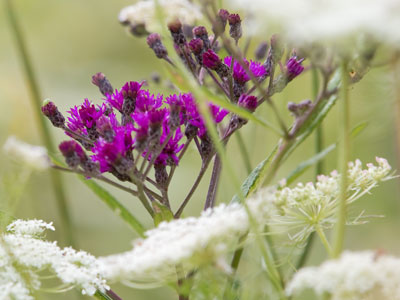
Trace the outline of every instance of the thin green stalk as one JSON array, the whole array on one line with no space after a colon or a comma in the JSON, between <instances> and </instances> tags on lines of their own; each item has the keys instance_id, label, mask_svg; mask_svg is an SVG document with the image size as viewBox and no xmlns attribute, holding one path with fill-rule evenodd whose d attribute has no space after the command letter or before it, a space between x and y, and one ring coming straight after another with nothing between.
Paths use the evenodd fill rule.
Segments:
<instances>
[{"instance_id":1,"label":"thin green stalk","mask_svg":"<svg viewBox=\"0 0 400 300\"><path fill-rule=\"evenodd\" d=\"M22 31L19 25L18 20L13 7L12 0L5 0L6 12L11 31L15 39L16 45L20 58L24 72L26 82L30 92L30 97L36 118L39 123L39 130L43 141L50 153L55 151L52 141L52 138L45 119L41 113L41 103L42 99L41 94L35 73L33 69L29 54ZM72 227L63 184L60 173L52 170L50 173L53 188L57 202L58 208L66 238L65 239L70 245L74 245L72 233Z\"/></svg>"},{"instance_id":2,"label":"thin green stalk","mask_svg":"<svg viewBox=\"0 0 400 300\"><path fill-rule=\"evenodd\" d=\"M246 146L240 131L236 131L236 134L235 134L239 147L240 152L242 156L242 158L248 174L250 174L251 173L253 169L251 165L249 154L247 150Z\"/></svg>"},{"instance_id":3,"label":"thin green stalk","mask_svg":"<svg viewBox=\"0 0 400 300\"><path fill-rule=\"evenodd\" d=\"M313 231L306 241L306 245L303 250L296 265L296 269L300 269L306 262L313 245L315 233ZM311 86L313 99L316 100L318 96L319 90L319 85L318 70L315 66L311 69L312 81ZM316 154L320 153L323 149L323 134L322 123L316 128L315 143L315 152ZM324 166L323 159L320 159L316 164L316 177L321 174L323 174L323 168Z\"/></svg>"},{"instance_id":4,"label":"thin green stalk","mask_svg":"<svg viewBox=\"0 0 400 300\"><path fill-rule=\"evenodd\" d=\"M348 166L348 162L350 158L350 115L348 87L349 87L349 77L347 71L347 62L343 61L341 66L342 78L341 92L342 96L339 124L341 131L342 140L339 160L341 175L339 205L337 215L337 223L334 238L334 246L332 255L335 258L339 257L342 251L344 242L345 228L347 209L346 204L348 181L347 176Z\"/></svg>"},{"instance_id":5,"label":"thin green stalk","mask_svg":"<svg viewBox=\"0 0 400 300\"><path fill-rule=\"evenodd\" d=\"M321 240L321 241L325 248L327 252L330 257L333 257L333 251L331 246L329 242L326 237L325 233L324 232L320 227L321 226L316 226L316 231Z\"/></svg>"}]
</instances>

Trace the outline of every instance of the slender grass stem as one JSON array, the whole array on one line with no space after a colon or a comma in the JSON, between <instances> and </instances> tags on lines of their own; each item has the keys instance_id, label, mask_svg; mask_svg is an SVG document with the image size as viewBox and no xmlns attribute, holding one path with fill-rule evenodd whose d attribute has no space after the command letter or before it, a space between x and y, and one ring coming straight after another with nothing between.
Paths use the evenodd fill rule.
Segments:
<instances>
[{"instance_id":1,"label":"slender grass stem","mask_svg":"<svg viewBox=\"0 0 400 300\"><path fill-rule=\"evenodd\" d=\"M349 83L349 76L347 70L347 62L343 61L341 65L342 78L341 93L342 99L341 104L340 119L341 137L342 135L341 149L339 159L340 169L341 173L339 205L337 215L337 223L334 238L334 246L332 255L335 258L339 257L343 249L347 211L346 202L348 181L347 176L348 166L348 162L350 158L350 118L349 95L348 91Z\"/></svg>"},{"instance_id":2,"label":"slender grass stem","mask_svg":"<svg viewBox=\"0 0 400 300\"><path fill-rule=\"evenodd\" d=\"M251 165L250 158L249 154L242 136L240 131L237 131L235 135L237 140L240 152L242 156L243 161L248 174L250 174L251 173L253 169Z\"/></svg>"},{"instance_id":3,"label":"slender grass stem","mask_svg":"<svg viewBox=\"0 0 400 300\"><path fill-rule=\"evenodd\" d=\"M26 82L30 92L30 97L35 115L39 125L39 130L43 141L49 152L54 152L56 148L54 148L50 131L44 118L41 113L41 101L42 99L40 90L36 75L34 71L24 36L20 27L13 5L12 0L5 0L6 13L12 34L14 36L17 48L24 73ZM72 226L63 182L60 173L52 170L50 173L53 189L57 203L58 209L65 234L65 239L69 244L73 246L75 245L72 232Z\"/></svg>"},{"instance_id":4,"label":"slender grass stem","mask_svg":"<svg viewBox=\"0 0 400 300\"><path fill-rule=\"evenodd\" d=\"M311 233L306 242L306 246L304 248L302 253L301 253L296 265L297 270L301 268L306 262L313 245L315 233ZM312 89L312 94L314 101L317 99L319 91L319 86L318 69L315 67L313 67L311 72L312 78L312 85L311 83ZM320 153L323 149L323 134L322 123L316 128L315 143L315 152L316 154ZM317 161L315 172L316 170L316 177L321 174L323 174L324 164L323 159Z\"/></svg>"},{"instance_id":5,"label":"slender grass stem","mask_svg":"<svg viewBox=\"0 0 400 300\"><path fill-rule=\"evenodd\" d=\"M210 183L205 204L204 209L205 210L209 208L214 207L215 203L215 201L218 185L222 168L221 161L220 157L217 155L215 155L214 164L210 181Z\"/></svg>"}]
</instances>

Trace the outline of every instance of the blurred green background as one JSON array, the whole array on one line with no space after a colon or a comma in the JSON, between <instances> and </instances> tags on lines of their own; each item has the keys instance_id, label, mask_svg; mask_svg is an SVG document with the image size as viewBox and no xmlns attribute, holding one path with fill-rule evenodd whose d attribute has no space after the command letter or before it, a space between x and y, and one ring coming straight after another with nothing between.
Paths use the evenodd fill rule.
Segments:
<instances>
[{"instance_id":1,"label":"blurred green background","mask_svg":"<svg viewBox=\"0 0 400 300\"><path fill-rule=\"evenodd\" d=\"M87 98L97 103L101 102L101 96L95 86L91 84L91 76L98 71L104 72L115 88L120 88L128 80L150 79L152 72L162 70L162 64L147 47L145 40L131 37L117 21L118 10L133 3L125 0L104 1L90 0L73 0L65 1L43 0L33 1L15 0L15 7L24 31L44 98L51 98L64 114L72 105L77 105ZM352 143L352 159L359 158L364 162L373 162L376 155L387 158L393 167L399 169L399 157L396 145L396 114L394 88L395 84L390 67L381 67L373 70L351 90L351 104L352 126L366 120L369 126ZM66 186L68 201L74 229L74 236L80 248L96 255L105 255L131 249L131 241L137 236L72 174L62 174ZM0 146L10 134L32 144L41 144L37 124L31 103L3 5L0 9ZM386 217L372 219L368 225L348 228L345 246L350 249L385 249L390 253L400 255L400 244L398 240L398 229L400 224L399 183L397 179L383 184L370 195L363 198L356 206L367 214L382 215ZM36 218L55 222L56 232L47 234L49 239L59 240L60 245L65 246L61 225L49 178L49 172L34 173L24 191L14 215L19 218ZM191 148L177 170L171 191L172 206L175 210L188 191L200 167L200 161L195 149ZM251 154L252 167L264 159L278 140L273 133L250 123L241 131ZM291 118L285 107L288 101L298 102L310 97L312 91L309 71L290 84L284 93L274 96L275 102L284 115L288 124ZM139 292L116 284L113 289L125 299L172 299L176 296L171 289L165 288ZM312 156L314 152L314 136L311 136L282 167L276 179L284 177L302 161ZM152 223L137 200L120 191L106 187L142 221L150 227ZM338 109L336 106L323 124L326 146L338 140ZM197 215L203 206L209 179L209 173L188 206L185 215ZM241 181L247 174L239 153L236 139L232 139L228 148L228 154ZM0 155L1 179L8 184L21 168L4 155ZM234 193L228 176L224 173L218 195L218 202L228 202ZM337 166L337 152L333 151L325 159L326 173ZM39 299L73 299L77 297L76 293L70 292L64 295L41 294ZM318 264L323 258L318 241L309 262ZM276 121L265 106L256 114L272 122ZM57 144L65 138L62 132L52 128L52 133ZM311 169L299 180L304 181L313 180L315 171ZM2 189L0 201L6 202L9 193ZM148 87L154 92L167 90L152 84ZM250 49L251 54L260 40L253 39Z\"/></svg>"}]
</instances>

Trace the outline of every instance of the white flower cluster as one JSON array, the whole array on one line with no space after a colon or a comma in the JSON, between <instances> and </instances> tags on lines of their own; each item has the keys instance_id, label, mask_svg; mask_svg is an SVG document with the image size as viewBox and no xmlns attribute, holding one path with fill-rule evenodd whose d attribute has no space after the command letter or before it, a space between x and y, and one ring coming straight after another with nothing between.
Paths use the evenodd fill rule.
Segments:
<instances>
[{"instance_id":1,"label":"white flower cluster","mask_svg":"<svg viewBox=\"0 0 400 300\"><path fill-rule=\"evenodd\" d=\"M336 171L329 176L320 176L316 184L299 185L293 189L285 188L277 191L271 188L261 191L246 201L247 209L242 205L238 203L227 205L223 204L202 213L200 217L193 217L163 222L156 228L146 232L146 238L135 241L132 250L122 253L99 258L102 272L107 280L120 281L134 285L176 280L177 272L186 272L205 264L221 262L221 258L238 246L238 239L252 229L249 220L248 211L261 228L266 224L291 226L302 231L294 238L303 241L308 234L315 230L315 226L330 227L335 221L335 214L338 203L338 196L340 176ZM390 167L386 160L377 157L378 166L368 164L366 169L362 169L361 162L349 163L349 204L366 193L380 181L389 179Z\"/></svg>"},{"instance_id":2,"label":"white flower cluster","mask_svg":"<svg viewBox=\"0 0 400 300\"><path fill-rule=\"evenodd\" d=\"M103 266L102 271L109 280L128 280L132 282L156 282L171 279L176 280L177 270L187 271L211 261L217 262L221 256L231 250L233 246L237 244L239 237L245 234L249 228L248 216L245 209L240 204L232 204L228 206L223 204L203 212L199 218L192 217L160 223L158 227L146 232L147 238L135 242L132 250L120 254L99 258Z\"/></svg>"},{"instance_id":3,"label":"white flower cluster","mask_svg":"<svg viewBox=\"0 0 400 300\"><path fill-rule=\"evenodd\" d=\"M322 42L327 41L336 43L360 33L365 33L381 42L388 43L400 48L400 33L396 28L400 28L400 2L396 0L319 0L253 0L251 6L246 0L232 0L231 2L238 7L247 10L259 17L258 20L261 24L257 27L265 32L265 28L276 28L278 25L288 37L294 42L303 43Z\"/></svg>"},{"instance_id":4,"label":"white flower cluster","mask_svg":"<svg viewBox=\"0 0 400 300\"><path fill-rule=\"evenodd\" d=\"M367 251L363 252L344 252L339 260L328 260L318 267L310 267L304 268L297 272L287 286L286 291L288 295L296 294L305 289L313 289L317 294L322 295L325 293L332 295L332 300L358 300L375 299L400 300L400 259L387 255L383 255L373 251Z\"/></svg>"},{"instance_id":5,"label":"white flower cluster","mask_svg":"<svg viewBox=\"0 0 400 300\"><path fill-rule=\"evenodd\" d=\"M28 221L18 220L7 226L8 232L1 236L0 251L0 291L1 299L33 299L30 295L30 290L35 290L40 289L41 284L40 277L40 272L48 270L54 274L63 284L63 288L69 288L76 287L82 289L82 293L92 295L98 290L104 291L109 288L99 271L99 265L95 257L83 251L77 251L71 248L60 249L55 242L44 241L37 237L46 229L54 230L53 226L40 220L30 220Z\"/></svg>"},{"instance_id":6,"label":"white flower cluster","mask_svg":"<svg viewBox=\"0 0 400 300\"><path fill-rule=\"evenodd\" d=\"M272 192L271 189L259 191L254 197L261 204L258 210L261 211L262 205L268 205L264 210L269 210L271 215L267 222L271 226L278 230L282 227L282 231L292 233L291 239L296 242L303 242L311 232L315 231L317 227L324 229L330 228L335 224L337 208L339 204L340 182L341 175L335 170L329 176L319 175L315 184L311 182L304 184L300 183L294 188L282 187L284 188ZM376 157L377 165L367 164L367 168L363 170L361 161L349 162L348 175L347 205L352 203L367 193L373 188L377 186L379 182L391 179L391 168L386 159ZM361 215L352 220L352 224L360 223ZM271 202L274 208L271 212Z\"/></svg>"},{"instance_id":7,"label":"white flower cluster","mask_svg":"<svg viewBox=\"0 0 400 300\"><path fill-rule=\"evenodd\" d=\"M7 142L3 145L3 149L8 155L15 157L19 161L25 164L29 167L35 170L44 170L50 168L50 161L47 154L47 150L43 147L31 145L19 140L15 136L11 136L5 141Z\"/></svg>"},{"instance_id":8,"label":"white flower cluster","mask_svg":"<svg viewBox=\"0 0 400 300\"><path fill-rule=\"evenodd\" d=\"M159 30L159 20L157 19L156 6L156 0L148 0L146 1L140 1L133 5L126 7L120 11L119 17L119 21L124 24L127 23L133 25L144 25L147 31L151 32ZM186 0L158 0L158 2L167 21L167 22L172 21L175 19L179 19L183 24L193 25L195 21L201 19L202 15L199 7L192 3Z\"/></svg>"}]
</instances>

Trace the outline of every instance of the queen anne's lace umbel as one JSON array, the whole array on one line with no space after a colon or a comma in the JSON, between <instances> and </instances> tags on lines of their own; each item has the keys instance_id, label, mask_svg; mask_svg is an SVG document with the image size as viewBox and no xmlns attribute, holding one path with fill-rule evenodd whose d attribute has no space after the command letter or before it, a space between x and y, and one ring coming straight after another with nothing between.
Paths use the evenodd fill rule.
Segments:
<instances>
[{"instance_id":1,"label":"queen anne's lace umbel","mask_svg":"<svg viewBox=\"0 0 400 300\"><path fill-rule=\"evenodd\" d=\"M221 205L203 212L199 218L191 217L162 223L156 228L146 232L147 237L142 240L136 240L133 249L123 253L100 258L102 269L107 279L138 282L149 281L162 281L176 278L177 268L186 271L217 260L224 254L228 252L237 241L239 237L247 231L249 227L247 214L244 208L238 204L228 205Z\"/></svg>"},{"instance_id":2,"label":"queen anne's lace umbel","mask_svg":"<svg viewBox=\"0 0 400 300\"><path fill-rule=\"evenodd\" d=\"M281 228L283 232L289 232L291 240L301 243L307 238L309 234L317 229L329 229L335 224L337 208L339 204L340 182L341 175L336 171L332 171L330 176L323 175L317 176L317 183L310 182L306 184L300 183L293 188L283 186L274 191L271 188L258 192L253 198L260 203L260 207L266 204L266 210L270 210L270 217L266 222L277 230ZM348 176L347 203L349 205L367 193L381 182L393 178L391 172L391 168L386 159L376 157L377 165L371 164L367 164L367 168L363 169L362 162L358 160L349 163ZM361 224L364 220L362 214L348 220L348 224Z\"/></svg>"},{"instance_id":3,"label":"queen anne's lace umbel","mask_svg":"<svg viewBox=\"0 0 400 300\"><path fill-rule=\"evenodd\" d=\"M332 295L332 300L369 299L385 299L396 300L400 299L400 259L389 255L383 255L373 251L366 251L362 252L344 252L339 260L328 260L318 267L308 267L300 270L289 283L286 290L288 295L292 295L306 289L313 289L317 294L322 295L327 292Z\"/></svg>"},{"instance_id":4,"label":"queen anne's lace umbel","mask_svg":"<svg viewBox=\"0 0 400 300\"><path fill-rule=\"evenodd\" d=\"M55 230L52 225L41 220L16 220L7 227L7 231L0 239L0 299L10 299L29 300L34 298L31 295L31 291L40 289L41 285L40 276L41 272L47 270L54 274L63 284L63 288L69 288L76 287L82 290L83 294L93 295L98 290L105 291L108 287L99 270L99 265L95 257L84 251L77 251L69 247L62 249L58 247L56 242L52 242L44 241L38 237L43 234L45 229Z\"/></svg>"}]
</instances>

